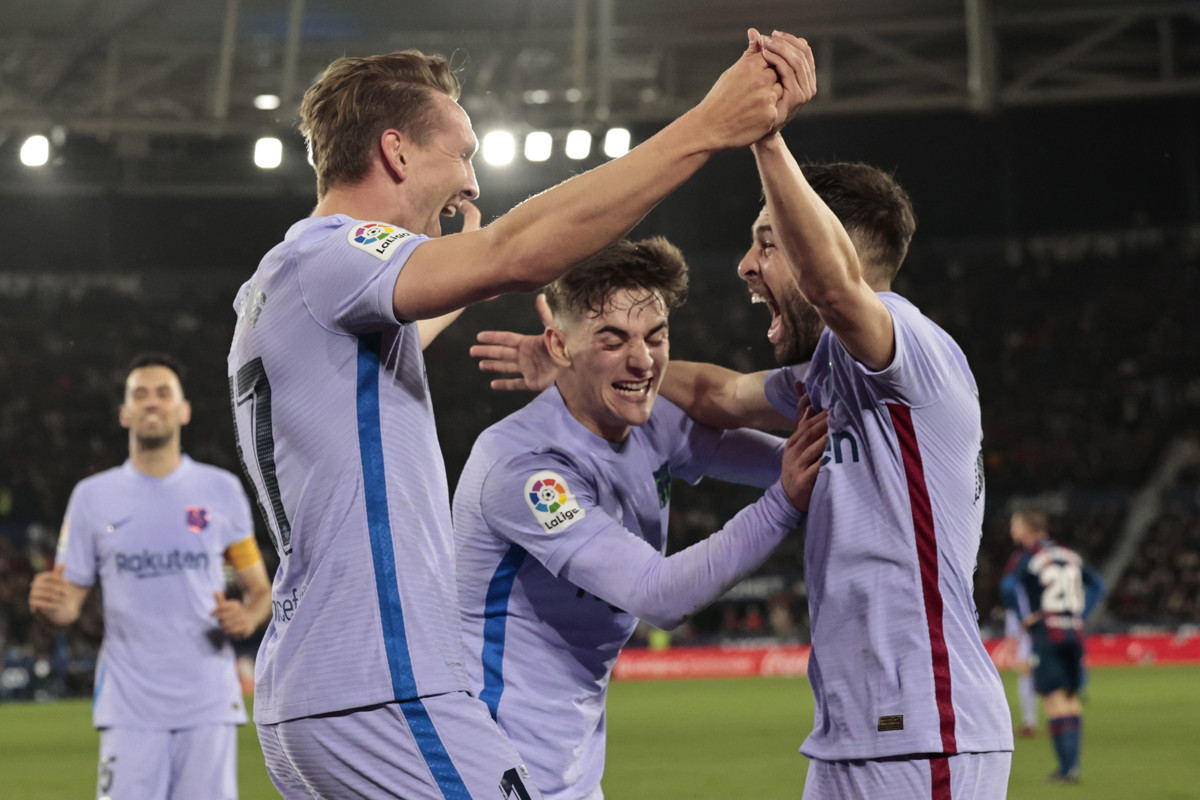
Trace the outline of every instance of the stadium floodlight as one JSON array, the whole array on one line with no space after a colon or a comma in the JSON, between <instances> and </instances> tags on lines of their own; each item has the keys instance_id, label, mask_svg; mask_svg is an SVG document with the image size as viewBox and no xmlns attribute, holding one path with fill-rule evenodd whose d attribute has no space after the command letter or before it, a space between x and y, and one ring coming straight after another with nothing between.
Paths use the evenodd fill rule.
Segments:
<instances>
[{"instance_id":1,"label":"stadium floodlight","mask_svg":"<svg viewBox=\"0 0 1200 800\"><path fill-rule=\"evenodd\" d=\"M631 142L631 134L629 130L624 128L611 128L606 133L603 146L603 150L606 156L612 158L616 158L625 154L629 151Z\"/></svg>"},{"instance_id":2,"label":"stadium floodlight","mask_svg":"<svg viewBox=\"0 0 1200 800\"><path fill-rule=\"evenodd\" d=\"M281 165L282 159L282 143L280 139L273 137L264 137L256 140L254 155L254 164L261 169L273 169Z\"/></svg>"},{"instance_id":3,"label":"stadium floodlight","mask_svg":"<svg viewBox=\"0 0 1200 800\"><path fill-rule=\"evenodd\" d=\"M20 160L26 167L42 167L49 161L50 143L46 136L38 134L28 137L21 147L20 152Z\"/></svg>"},{"instance_id":4,"label":"stadium floodlight","mask_svg":"<svg viewBox=\"0 0 1200 800\"><path fill-rule=\"evenodd\" d=\"M511 132L503 130L496 130L488 133L484 136L482 144L482 153L484 161L489 165L498 166L504 166L510 164L515 159L516 147L515 138Z\"/></svg>"},{"instance_id":5,"label":"stadium floodlight","mask_svg":"<svg viewBox=\"0 0 1200 800\"><path fill-rule=\"evenodd\" d=\"M279 96L272 94L259 94L254 99L254 105L256 109L263 110L274 110L280 108L281 101Z\"/></svg>"},{"instance_id":6,"label":"stadium floodlight","mask_svg":"<svg viewBox=\"0 0 1200 800\"><path fill-rule=\"evenodd\" d=\"M587 158L591 150L591 135L587 130L579 129L574 129L569 132L566 141L565 152L568 157L575 160L579 160Z\"/></svg>"},{"instance_id":7,"label":"stadium floodlight","mask_svg":"<svg viewBox=\"0 0 1200 800\"><path fill-rule=\"evenodd\" d=\"M552 152L553 142L552 135L545 131L533 131L526 136L524 147L524 157L531 162L544 162L550 158Z\"/></svg>"},{"instance_id":8,"label":"stadium floodlight","mask_svg":"<svg viewBox=\"0 0 1200 800\"><path fill-rule=\"evenodd\" d=\"M548 90L542 89L525 91L523 95L524 102L527 104L533 104L540 105L548 103L551 99L551 94Z\"/></svg>"}]
</instances>

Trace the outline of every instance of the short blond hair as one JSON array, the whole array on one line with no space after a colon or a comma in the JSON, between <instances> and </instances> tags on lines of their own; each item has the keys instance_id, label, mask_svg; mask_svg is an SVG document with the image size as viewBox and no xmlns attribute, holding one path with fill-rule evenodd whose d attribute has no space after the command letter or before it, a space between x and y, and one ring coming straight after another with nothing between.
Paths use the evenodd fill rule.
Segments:
<instances>
[{"instance_id":1,"label":"short blond hair","mask_svg":"<svg viewBox=\"0 0 1200 800\"><path fill-rule=\"evenodd\" d=\"M305 92L300 109L300 131L305 137L317 175L317 191L320 198L332 186L355 183L365 177L370 168L372 148L385 130L395 128L422 145L426 144L435 126L435 109L432 92L443 92L456 102L461 92L461 83L445 56L426 55L415 49L365 57L343 57L332 62L317 81Z\"/></svg>"}]
</instances>

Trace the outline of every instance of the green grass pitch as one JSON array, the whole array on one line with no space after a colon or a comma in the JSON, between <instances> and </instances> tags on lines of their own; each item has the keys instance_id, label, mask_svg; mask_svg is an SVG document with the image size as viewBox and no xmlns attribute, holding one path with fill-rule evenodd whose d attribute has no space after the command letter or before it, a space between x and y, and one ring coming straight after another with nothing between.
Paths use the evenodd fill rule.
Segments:
<instances>
[{"instance_id":1,"label":"green grass pitch","mask_svg":"<svg viewBox=\"0 0 1200 800\"><path fill-rule=\"evenodd\" d=\"M610 693L608 765L604 785L608 800L708 800L754 798L758 800L797 800L801 794L807 761L795 751L811 724L812 703L807 682L802 679L741 679L737 680L614 684ZM1194 800L1200 796L1200 667L1093 669L1085 713L1082 785L1074 786L1046 785L1045 778L1053 768L1051 749L1043 728L1035 740L1018 740L1008 796L1014 800L1073 797L1079 800ZM57 800L94 797L97 737L90 725L90 704L86 701L65 701L43 705L0 703L0 797L16 800ZM241 729L240 772L241 800L277 798L265 774L252 725ZM1013 675L1004 675L1012 699Z\"/></svg>"}]
</instances>

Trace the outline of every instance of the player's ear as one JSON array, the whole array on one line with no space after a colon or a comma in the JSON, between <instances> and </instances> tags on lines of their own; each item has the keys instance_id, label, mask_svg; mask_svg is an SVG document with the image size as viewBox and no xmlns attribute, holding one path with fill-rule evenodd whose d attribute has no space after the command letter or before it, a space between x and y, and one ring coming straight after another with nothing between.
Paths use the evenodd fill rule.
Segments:
<instances>
[{"instance_id":1,"label":"player's ear","mask_svg":"<svg viewBox=\"0 0 1200 800\"><path fill-rule=\"evenodd\" d=\"M122 428L128 429L130 427L129 414L126 404L122 403L119 408L119 422Z\"/></svg>"},{"instance_id":2,"label":"player's ear","mask_svg":"<svg viewBox=\"0 0 1200 800\"><path fill-rule=\"evenodd\" d=\"M181 425L189 425L192 414L192 407L189 401L185 400L181 402L180 411L180 419Z\"/></svg>"},{"instance_id":3,"label":"player's ear","mask_svg":"<svg viewBox=\"0 0 1200 800\"><path fill-rule=\"evenodd\" d=\"M383 162L388 171L400 182L407 178L410 165L410 150L412 143L410 139L401 132L395 129L387 129L381 134L379 142L379 151Z\"/></svg>"},{"instance_id":4,"label":"player's ear","mask_svg":"<svg viewBox=\"0 0 1200 800\"><path fill-rule=\"evenodd\" d=\"M554 326L548 326L543 334L547 350L552 360L559 368L569 368L572 363L566 341L565 335L561 328Z\"/></svg>"}]
</instances>

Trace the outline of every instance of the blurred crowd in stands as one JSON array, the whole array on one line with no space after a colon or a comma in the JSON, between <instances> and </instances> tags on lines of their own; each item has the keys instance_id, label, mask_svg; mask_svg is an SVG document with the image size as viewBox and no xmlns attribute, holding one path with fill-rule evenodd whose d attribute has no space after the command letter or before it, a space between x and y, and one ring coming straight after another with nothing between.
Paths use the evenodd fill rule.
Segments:
<instances>
[{"instance_id":1,"label":"blurred crowd in stands","mask_svg":"<svg viewBox=\"0 0 1200 800\"><path fill-rule=\"evenodd\" d=\"M984 424L988 506L976 582L981 624L995 628L1001 619L996 586L1012 548L1006 522L1013 502L1052 496L1053 533L1102 569L1120 538L1132 495L1144 487L1171 440L1197 436L1200 425L1200 339L1194 310L1200 293L1200 231L1188 229L1071 236L1009 243L944 242L914 249L896 287L956 337L968 355L980 387ZM72 275L0 273L0 651L7 669L0 673L0 697L86 690L101 628L96 592L80 623L63 633L31 619L25 602L31 575L49 564L71 487L84 476L122 463L127 446L116 418L127 361L140 350L169 350L186 364L185 388L195 410L183 444L193 457L237 472L224 361L234 321L232 299L241 275ZM1106 601L1106 625L1175 627L1200 624L1200 471L1193 467L1179 476ZM533 297L514 297L481 305L469 312L427 351L427 366L452 488L476 434L529 399L525 396L493 394L465 352L479 329L534 329ZM733 269L737 254L692 254L693 298L672 319L672 357L709 360L747 371L772 367L765 310L750 306ZM805 641L807 634L801 537L788 539L759 574L675 634L679 641L708 642L765 638ZM678 487L673 502L669 545L676 550L715 530L756 495L746 489ZM264 555L272 558L271 544L260 527ZM19 665L29 679L21 686L13 665Z\"/></svg>"}]
</instances>

